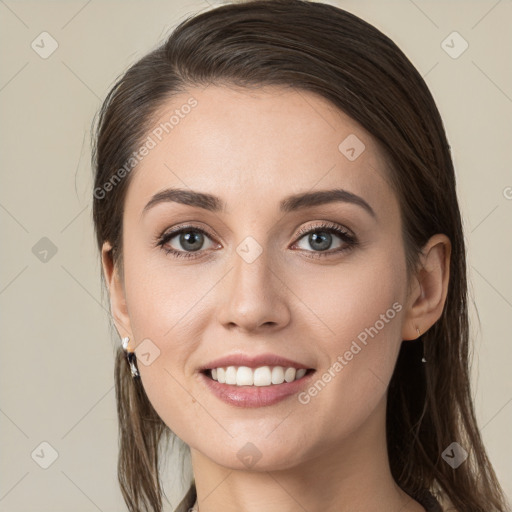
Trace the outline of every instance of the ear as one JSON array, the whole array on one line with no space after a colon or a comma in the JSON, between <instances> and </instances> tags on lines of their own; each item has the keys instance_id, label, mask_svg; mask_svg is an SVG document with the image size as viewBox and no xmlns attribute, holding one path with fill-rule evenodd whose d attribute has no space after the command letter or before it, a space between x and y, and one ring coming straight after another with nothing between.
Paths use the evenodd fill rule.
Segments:
<instances>
[{"instance_id":1,"label":"ear","mask_svg":"<svg viewBox=\"0 0 512 512\"><path fill-rule=\"evenodd\" d=\"M432 236L422 250L418 272L413 276L409 292L407 309L402 330L402 340L414 340L424 333L439 319L442 314L448 290L451 249L450 239L445 234L437 234Z\"/></svg>"},{"instance_id":2,"label":"ear","mask_svg":"<svg viewBox=\"0 0 512 512\"><path fill-rule=\"evenodd\" d=\"M112 245L108 242L104 242L101 253L103 272L108 289L110 298L110 307L112 316L117 330L121 338L126 337L133 338L131 330L130 321L127 308L125 296L124 285L120 276L118 269L114 264L112 256Z\"/></svg>"}]
</instances>

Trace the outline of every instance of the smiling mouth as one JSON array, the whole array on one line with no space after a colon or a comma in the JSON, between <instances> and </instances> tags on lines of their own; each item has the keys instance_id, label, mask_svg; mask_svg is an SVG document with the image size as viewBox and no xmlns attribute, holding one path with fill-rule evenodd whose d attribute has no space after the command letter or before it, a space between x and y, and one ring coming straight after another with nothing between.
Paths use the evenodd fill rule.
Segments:
<instances>
[{"instance_id":1,"label":"smiling mouth","mask_svg":"<svg viewBox=\"0 0 512 512\"><path fill-rule=\"evenodd\" d=\"M201 372L209 378L220 383L240 387L248 386L251 387L268 387L297 381L316 371L313 369L287 367L275 365L276 366L263 366L255 368L251 368L246 366L229 366L210 369L206 369Z\"/></svg>"}]
</instances>

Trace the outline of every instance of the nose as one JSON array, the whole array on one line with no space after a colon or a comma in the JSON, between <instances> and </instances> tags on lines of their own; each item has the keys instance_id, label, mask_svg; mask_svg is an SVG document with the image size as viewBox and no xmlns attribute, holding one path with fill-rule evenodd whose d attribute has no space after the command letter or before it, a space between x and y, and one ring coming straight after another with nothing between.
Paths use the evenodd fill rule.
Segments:
<instances>
[{"instance_id":1,"label":"nose","mask_svg":"<svg viewBox=\"0 0 512 512\"><path fill-rule=\"evenodd\" d=\"M244 332L254 333L262 330L268 332L283 329L290 321L290 311L287 299L289 291L284 283L285 279L276 268L271 268L265 249L254 261L248 262L235 251L233 252L232 269L225 278L219 294L218 321L228 330L238 329Z\"/></svg>"}]
</instances>

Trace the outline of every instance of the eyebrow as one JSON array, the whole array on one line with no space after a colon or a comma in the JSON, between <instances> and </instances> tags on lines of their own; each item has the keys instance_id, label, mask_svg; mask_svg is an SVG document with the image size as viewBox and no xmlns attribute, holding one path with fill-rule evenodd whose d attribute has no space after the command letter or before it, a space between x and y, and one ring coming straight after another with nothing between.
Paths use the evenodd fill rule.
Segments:
<instances>
[{"instance_id":1,"label":"eyebrow","mask_svg":"<svg viewBox=\"0 0 512 512\"><path fill-rule=\"evenodd\" d=\"M373 217L376 218L376 214L370 205L361 197L348 191L341 189L331 189L318 191L301 193L289 196L283 199L280 203L280 211L286 213L296 211L305 208L336 202L350 203L358 206L362 208ZM213 212L218 212L225 211L226 204L218 197L207 193L174 188L170 188L161 191L154 195L144 208L142 212L141 217L149 210L160 203L173 202L200 208Z\"/></svg>"}]
</instances>

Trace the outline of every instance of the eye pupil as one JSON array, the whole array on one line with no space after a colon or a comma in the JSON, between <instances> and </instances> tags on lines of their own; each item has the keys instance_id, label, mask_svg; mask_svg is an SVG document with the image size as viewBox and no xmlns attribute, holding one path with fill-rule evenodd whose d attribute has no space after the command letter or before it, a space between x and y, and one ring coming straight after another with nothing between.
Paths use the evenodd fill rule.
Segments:
<instances>
[{"instance_id":1,"label":"eye pupil","mask_svg":"<svg viewBox=\"0 0 512 512\"><path fill-rule=\"evenodd\" d=\"M192 251L196 251L200 249L203 243L203 235L196 231L190 231L180 234L180 243L183 248ZM187 244L192 244L194 247L187 247L186 243Z\"/></svg>"},{"instance_id":2,"label":"eye pupil","mask_svg":"<svg viewBox=\"0 0 512 512\"><path fill-rule=\"evenodd\" d=\"M332 240L332 235L328 232L322 231L318 231L320 232L313 233L309 235L309 241L312 247L316 250L323 250L328 249L331 244ZM320 241L320 244L317 242Z\"/></svg>"}]
</instances>

